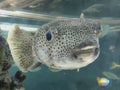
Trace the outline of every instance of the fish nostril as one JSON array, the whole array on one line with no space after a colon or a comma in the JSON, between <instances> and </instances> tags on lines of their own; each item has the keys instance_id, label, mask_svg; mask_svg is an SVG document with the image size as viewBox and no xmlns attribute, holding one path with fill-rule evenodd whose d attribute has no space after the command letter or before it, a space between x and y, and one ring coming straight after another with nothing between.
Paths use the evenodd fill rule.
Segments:
<instances>
[{"instance_id":1,"label":"fish nostril","mask_svg":"<svg viewBox=\"0 0 120 90\"><path fill-rule=\"evenodd\" d=\"M52 35L51 32L47 32L46 35L46 40L49 41L52 39Z\"/></svg>"}]
</instances>

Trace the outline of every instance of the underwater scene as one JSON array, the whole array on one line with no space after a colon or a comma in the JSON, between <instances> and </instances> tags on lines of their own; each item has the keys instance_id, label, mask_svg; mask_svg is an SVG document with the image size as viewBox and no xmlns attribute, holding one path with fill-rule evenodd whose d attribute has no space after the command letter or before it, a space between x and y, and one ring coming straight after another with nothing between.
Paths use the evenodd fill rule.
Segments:
<instances>
[{"instance_id":1,"label":"underwater scene","mask_svg":"<svg viewBox=\"0 0 120 90\"><path fill-rule=\"evenodd\" d=\"M0 90L120 90L120 28L120 0L0 0Z\"/></svg>"}]
</instances>

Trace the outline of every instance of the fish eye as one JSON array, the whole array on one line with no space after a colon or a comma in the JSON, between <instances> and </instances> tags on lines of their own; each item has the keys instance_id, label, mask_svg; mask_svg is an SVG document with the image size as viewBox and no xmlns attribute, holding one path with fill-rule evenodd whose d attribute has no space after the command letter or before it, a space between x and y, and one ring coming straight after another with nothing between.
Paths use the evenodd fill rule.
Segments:
<instances>
[{"instance_id":1,"label":"fish eye","mask_svg":"<svg viewBox=\"0 0 120 90\"><path fill-rule=\"evenodd\" d=\"M52 35L51 32L47 32L46 35L46 40L49 41L52 39Z\"/></svg>"}]
</instances>

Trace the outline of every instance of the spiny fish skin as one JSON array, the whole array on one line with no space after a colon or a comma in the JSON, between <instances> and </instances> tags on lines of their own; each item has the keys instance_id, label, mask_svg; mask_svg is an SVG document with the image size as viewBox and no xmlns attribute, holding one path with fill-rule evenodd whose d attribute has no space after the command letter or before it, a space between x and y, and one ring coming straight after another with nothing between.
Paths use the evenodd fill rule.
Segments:
<instances>
[{"instance_id":1,"label":"spiny fish skin","mask_svg":"<svg viewBox=\"0 0 120 90\"><path fill-rule=\"evenodd\" d=\"M56 20L47 24L43 25L36 33L34 37L33 44L33 49L37 57L41 63L53 68L60 69L64 69L64 70L81 68L86 66L94 61L98 56L100 52L99 45L98 35L101 33L101 27L100 23L94 20L88 19L84 19L75 18L71 19L66 19Z\"/></svg>"}]
</instances>

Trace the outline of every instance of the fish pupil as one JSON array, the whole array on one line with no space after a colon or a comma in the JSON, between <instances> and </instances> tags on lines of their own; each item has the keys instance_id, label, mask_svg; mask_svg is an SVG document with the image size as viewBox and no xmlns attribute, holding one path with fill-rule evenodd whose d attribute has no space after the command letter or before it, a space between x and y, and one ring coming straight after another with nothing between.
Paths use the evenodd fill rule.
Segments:
<instances>
[{"instance_id":1,"label":"fish pupil","mask_svg":"<svg viewBox=\"0 0 120 90\"><path fill-rule=\"evenodd\" d=\"M52 38L51 32L47 32L46 34L46 38L49 42Z\"/></svg>"}]
</instances>

